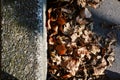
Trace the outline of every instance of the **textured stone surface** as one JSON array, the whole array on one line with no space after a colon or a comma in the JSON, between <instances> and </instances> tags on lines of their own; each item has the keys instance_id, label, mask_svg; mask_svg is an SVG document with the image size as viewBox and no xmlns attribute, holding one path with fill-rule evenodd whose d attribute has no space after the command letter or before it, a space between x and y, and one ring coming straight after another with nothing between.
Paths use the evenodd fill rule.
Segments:
<instances>
[{"instance_id":1,"label":"textured stone surface","mask_svg":"<svg viewBox=\"0 0 120 80\"><path fill-rule=\"evenodd\" d=\"M43 4L42 0L2 0L2 71L15 77L16 79L21 80L45 80L46 74L46 69L47 65L46 56L46 37L44 33L43 23L42 4ZM6 75L2 75L2 80L8 80L8 78ZM14 80L14 78L10 77L9 78L10 80Z\"/></svg>"}]
</instances>

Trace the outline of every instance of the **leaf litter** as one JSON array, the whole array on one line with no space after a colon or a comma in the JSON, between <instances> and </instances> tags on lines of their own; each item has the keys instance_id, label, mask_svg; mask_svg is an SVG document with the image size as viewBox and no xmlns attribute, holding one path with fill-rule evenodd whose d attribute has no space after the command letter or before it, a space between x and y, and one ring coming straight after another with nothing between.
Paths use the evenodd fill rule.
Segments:
<instances>
[{"instance_id":1,"label":"leaf litter","mask_svg":"<svg viewBox=\"0 0 120 80\"><path fill-rule=\"evenodd\" d=\"M114 61L114 57L115 55L114 50L112 47L113 43L115 43L116 39L112 37L108 36L112 34L110 34L106 37L101 36L93 32L93 21L91 12L87 9L87 6L92 6L90 7L97 8L100 4L101 0L52 0L48 0L47 7L46 15L47 15L46 25L47 29L47 33L48 37L47 36L48 46L48 74L47 79L50 80L100 80L101 75L104 75L104 72L108 66L111 66Z\"/></svg>"}]
</instances>

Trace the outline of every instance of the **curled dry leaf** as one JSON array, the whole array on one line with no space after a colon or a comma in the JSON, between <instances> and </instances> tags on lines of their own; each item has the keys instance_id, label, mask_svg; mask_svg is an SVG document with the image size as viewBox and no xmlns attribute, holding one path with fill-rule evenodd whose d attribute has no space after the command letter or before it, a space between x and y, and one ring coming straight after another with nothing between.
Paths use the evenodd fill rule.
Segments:
<instances>
[{"instance_id":1,"label":"curled dry leaf","mask_svg":"<svg viewBox=\"0 0 120 80\"><path fill-rule=\"evenodd\" d=\"M69 72L72 76L76 76L75 75L79 68L79 63L80 65L79 60L74 59L70 58L68 59L70 60L65 61L62 66L67 68L67 72Z\"/></svg>"}]
</instances>

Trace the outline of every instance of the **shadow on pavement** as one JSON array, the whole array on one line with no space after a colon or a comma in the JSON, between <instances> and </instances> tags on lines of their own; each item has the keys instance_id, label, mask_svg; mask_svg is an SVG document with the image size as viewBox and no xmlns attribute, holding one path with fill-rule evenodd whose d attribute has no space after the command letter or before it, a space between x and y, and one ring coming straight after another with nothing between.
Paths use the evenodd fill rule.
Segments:
<instances>
[{"instance_id":1,"label":"shadow on pavement","mask_svg":"<svg viewBox=\"0 0 120 80\"><path fill-rule=\"evenodd\" d=\"M2 71L1 74L1 80L19 80L16 78L12 75L6 72Z\"/></svg>"},{"instance_id":2,"label":"shadow on pavement","mask_svg":"<svg viewBox=\"0 0 120 80\"><path fill-rule=\"evenodd\" d=\"M110 34L110 32L114 34L112 35L116 35L111 37L115 37L117 41L117 45L120 45L120 25L115 24L111 22L107 19L100 18L97 14L96 16L93 12L94 27L94 31L100 35L105 36L106 37L109 32Z\"/></svg>"},{"instance_id":3,"label":"shadow on pavement","mask_svg":"<svg viewBox=\"0 0 120 80\"><path fill-rule=\"evenodd\" d=\"M105 71L106 75L111 79L109 80L120 80L120 73L118 73L108 70Z\"/></svg>"}]
</instances>

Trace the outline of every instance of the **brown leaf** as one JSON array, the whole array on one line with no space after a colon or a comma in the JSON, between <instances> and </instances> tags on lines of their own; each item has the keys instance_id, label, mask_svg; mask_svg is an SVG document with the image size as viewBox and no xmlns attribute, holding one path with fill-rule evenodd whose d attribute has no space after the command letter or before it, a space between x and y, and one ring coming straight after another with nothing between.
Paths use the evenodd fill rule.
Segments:
<instances>
[{"instance_id":1,"label":"brown leaf","mask_svg":"<svg viewBox=\"0 0 120 80\"><path fill-rule=\"evenodd\" d=\"M57 19L57 23L60 25L64 25L66 22L66 20L62 17L58 17Z\"/></svg>"},{"instance_id":2,"label":"brown leaf","mask_svg":"<svg viewBox=\"0 0 120 80\"><path fill-rule=\"evenodd\" d=\"M64 44L60 44L62 45L57 45L56 48L58 54L60 55L64 55L65 54L67 50Z\"/></svg>"},{"instance_id":3,"label":"brown leaf","mask_svg":"<svg viewBox=\"0 0 120 80\"><path fill-rule=\"evenodd\" d=\"M69 74L64 74L66 75L62 76L63 79L67 79L71 77L73 75Z\"/></svg>"},{"instance_id":4,"label":"brown leaf","mask_svg":"<svg viewBox=\"0 0 120 80\"><path fill-rule=\"evenodd\" d=\"M77 54L81 56L81 57L85 57L84 56L91 53L85 48L87 47L81 47L80 49L79 47Z\"/></svg>"},{"instance_id":5,"label":"brown leaf","mask_svg":"<svg viewBox=\"0 0 120 80\"><path fill-rule=\"evenodd\" d=\"M52 69L58 69L58 66L57 65L53 65L49 67Z\"/></svg>"},{"instance_id":6,"label":"brown leaf","mask_svg":"<svg viewBox=\"0 0 120 80\"><path fill-rule=\"evenodd\" d=\"M79 63L80 65L79 60L74 59L70 58L68 60L64 62L62 66L66 68L67 68L67 72L69 72L72 76L76 76L75 75L79 68Z\"/></svg>"}]
</instances>

